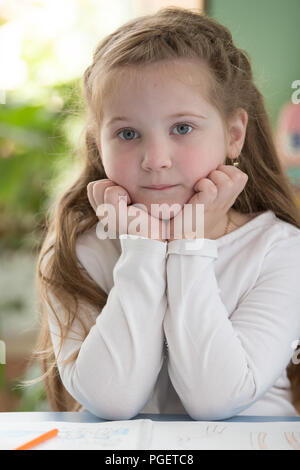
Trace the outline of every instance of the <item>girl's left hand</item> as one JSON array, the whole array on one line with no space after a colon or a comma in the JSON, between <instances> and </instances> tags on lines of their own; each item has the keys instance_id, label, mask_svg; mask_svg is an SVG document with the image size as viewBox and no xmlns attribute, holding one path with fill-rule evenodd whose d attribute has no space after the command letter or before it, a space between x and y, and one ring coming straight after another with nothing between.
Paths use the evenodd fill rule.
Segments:
<instances>
[{"instance_id":1,"label":"girl's left hand","mask_svg":"<svg viewBox=\"0 0 300 470\"><path fill-rule=\"evenodd\" d=\"M178 237L177 231L174 235L174 227L177 218L181 216L184 222L184 207L170 222L170 237L168 241L180 238L192 239L197 238L202 238L204 233L204 238L212 238L216 236L218 227L220 231L220 221L224 222L227 211L231 208L238 196L244 189L248 180L248 175L233 165L219 165L216 169L211 172L208 176L197 181L193 188L196 194L191 197L187 204L191 204L194 206L197 204L204 204L204 227L195 227L196 223L196 215L193 209L191 220L187 220L184 226L182 236ZM226 225L223 223L223 230Z\"/></svg>"}]
</instances>

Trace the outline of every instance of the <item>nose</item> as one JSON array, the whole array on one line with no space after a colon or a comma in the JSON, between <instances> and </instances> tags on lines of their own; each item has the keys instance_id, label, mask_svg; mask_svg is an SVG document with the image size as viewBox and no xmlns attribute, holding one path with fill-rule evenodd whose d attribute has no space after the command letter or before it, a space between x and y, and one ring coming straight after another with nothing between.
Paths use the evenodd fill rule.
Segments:
<instances>
[{"instance_id":1,"label":"nose","mask_svg":"<svg viewBox=\"0 0 300 470\"><path fill-rule=\"evenodd\" d=\"M142 163L142 168L145 170L151 170L153 171L165 168L170 168L172 164L170 156L168 151L165 146L154 144L148 144L144 152Z\"/></svg>"}]
</instances>

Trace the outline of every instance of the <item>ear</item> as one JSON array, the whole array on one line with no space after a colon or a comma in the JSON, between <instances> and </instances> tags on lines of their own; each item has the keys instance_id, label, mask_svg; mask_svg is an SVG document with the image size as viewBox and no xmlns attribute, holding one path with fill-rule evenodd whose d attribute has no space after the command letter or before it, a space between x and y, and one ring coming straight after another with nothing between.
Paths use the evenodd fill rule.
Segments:
<instances>
[{"instance_id":1,"label":"ear","mask_svg":"<svg viewBox=\"0 0 300 470\"><path fill-rule=\"evenodd\" d=\"M245 140L248 121L248 115L246 111L242 108L238 108L229 122L227 126L227 156L232 159L236 159L240 154Z\"/></svg>"}]
</instances>

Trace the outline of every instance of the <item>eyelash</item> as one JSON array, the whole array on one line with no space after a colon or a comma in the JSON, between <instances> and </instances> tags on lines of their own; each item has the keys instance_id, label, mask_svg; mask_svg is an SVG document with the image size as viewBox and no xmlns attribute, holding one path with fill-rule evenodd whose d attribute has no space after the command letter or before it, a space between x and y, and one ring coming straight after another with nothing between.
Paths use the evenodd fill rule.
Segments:
<instances>
[{"instance_id":1,"label":"eyelash","mask_svg":"<svg viewBox=\"0 0 300 470\"><path fill-rule=\"evenodd\" d=\"M184 125L182 126L187 126L192 128L193 130L194 128L195 127L190 124L186 123L178 123L173 126L173 128L175 128ZM117 130L116 136L119 136L120 133L125 131L126 130L134 130L131 128L124 128L118 131ZM128 142L129 142L135 139L131 139L127 140L125 139L121 139ZM182 134L182 136L190 134L190 132L187 134Z\"/></svg>"}]
</instances>

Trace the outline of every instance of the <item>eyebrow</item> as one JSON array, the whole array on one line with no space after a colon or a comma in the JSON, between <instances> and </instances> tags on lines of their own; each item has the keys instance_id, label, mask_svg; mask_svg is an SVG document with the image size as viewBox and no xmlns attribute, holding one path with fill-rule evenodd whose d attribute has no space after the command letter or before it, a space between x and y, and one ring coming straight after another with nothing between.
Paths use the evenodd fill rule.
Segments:
<instances>
[{"instance_id":1,"label":"eyebrow","mask_svg":"<svg viewBox=\"0 0 300 470\"><path fill-rule=\"evenodd\" d=\"M204 119L208 119L205 116L189 112L180 112L182 113L177 113L169 116L167 117L168 119L171 118L187 116L192 116ZM107 126L109 126L113 124L114 122L119 121L125 121L130 120L130 118L124 117L114 117L108 121Z\"/></svg>"}]
</instances>

